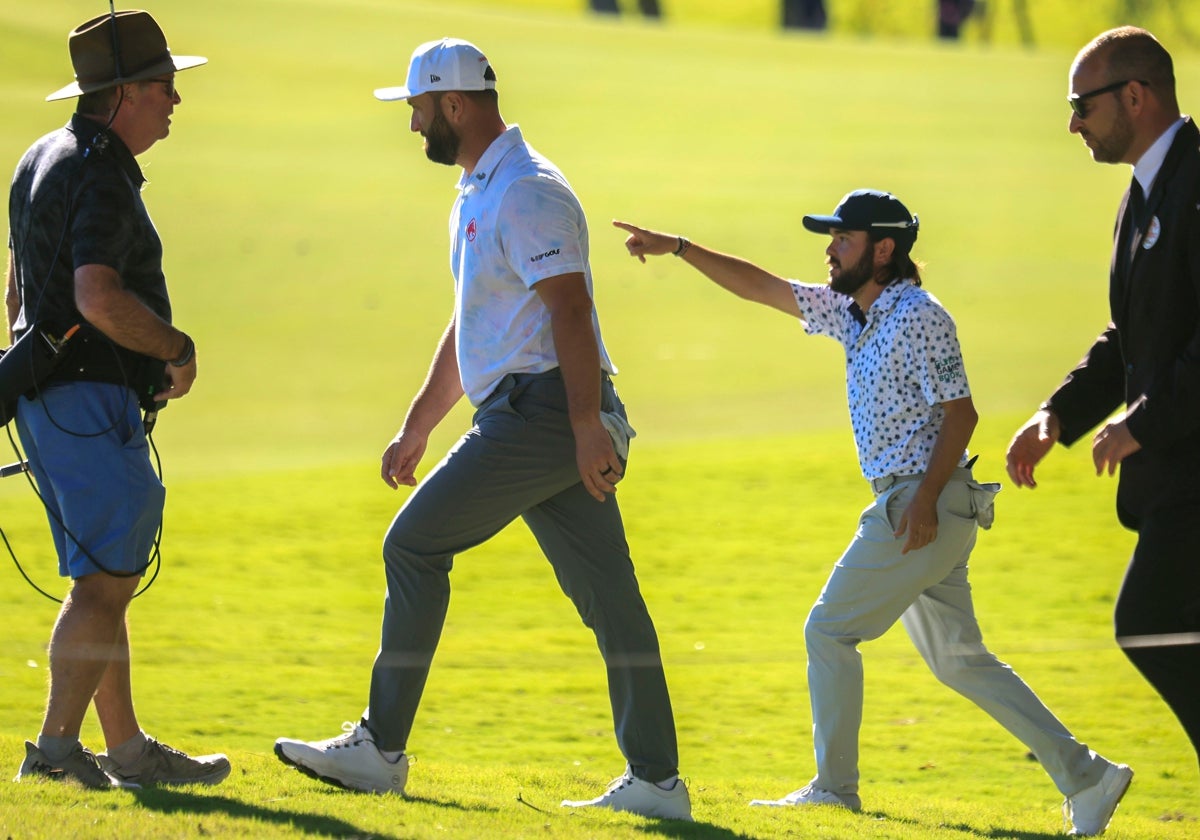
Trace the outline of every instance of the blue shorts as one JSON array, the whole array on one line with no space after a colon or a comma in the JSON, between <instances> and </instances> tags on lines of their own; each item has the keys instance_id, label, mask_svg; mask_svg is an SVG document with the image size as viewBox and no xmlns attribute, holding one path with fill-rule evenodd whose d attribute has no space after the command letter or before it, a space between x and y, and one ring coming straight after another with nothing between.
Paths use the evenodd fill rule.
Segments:
<instances>
[{"instance_id":1,"label":"blue shorts","mask_svg":"<svg viewBox=\"0 0 1200 840\"><path fill-rule=\"evenodd\" d=\"M58 557L60 575L77 578L103 571L131 574L146 567L162 517L166 492L151 464L137 400L132 390L122 385L90 382L70 382L51 385L32 400L20 398L16 419L18 431L28 461L44 501Z\"/></svg>"}]
</instances>

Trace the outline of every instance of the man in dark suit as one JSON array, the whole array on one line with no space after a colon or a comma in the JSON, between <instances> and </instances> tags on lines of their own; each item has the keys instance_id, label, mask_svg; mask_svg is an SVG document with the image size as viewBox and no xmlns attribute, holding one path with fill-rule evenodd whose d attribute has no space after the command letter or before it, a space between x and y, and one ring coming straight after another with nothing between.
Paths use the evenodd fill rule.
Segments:
<instances>
[{"instance_id":1,"label":"man in dark suit","mask_svg":"<svg viewBox=\"0 0 1200 840\"><path fill-rule=\"evenodd\" d=\"M1118 214L1110 275L1110 324L1063 383L1013 438L1006 457L1009 475L1018 486L1036 487L1033 469L1057 441L1069 446L1099 424L1091 447L1097 474L1120 472L1116 506L1121 523L1139 535L1115 608L1115 635L1124 652L1170 706L1200 754L1200 548L1196 530L1200 515L1200 133L1191 118L1179 115L1171 56L1148 31L1124 26L1101 34L1081 50L1071 68L1070 131L1080 135L1097 162L1132 164L1135 174Z\"/></svg>"}]
</instances>

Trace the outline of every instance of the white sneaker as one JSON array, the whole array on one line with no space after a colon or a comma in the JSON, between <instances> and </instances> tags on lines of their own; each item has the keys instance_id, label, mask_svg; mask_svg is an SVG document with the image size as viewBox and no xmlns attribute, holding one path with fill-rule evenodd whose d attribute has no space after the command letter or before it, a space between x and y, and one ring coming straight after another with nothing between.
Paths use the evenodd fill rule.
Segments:
<instances>
[{"instance_id":1,"label":"white sneaker","mask_svg":"<svg viewBox=\"0 0 1200 840\"><path fill-rule=\"evenodd\" d=\"M690 800L687 788L683 780L677 778L672 789L666 790L654 783L635 778L627 768L626 773L613 781L602 795L592 800L581 801L563 800L560 806L574 808L597 807L632 813L647 817L692 821Z\"/></svg>"},{"instance_id":2,"label":"white sneaker","mask_svg":"<svg viewBox=\"0 0 1200 840\"><path fill-rule=\"evenodd\" d=\"M1126 765L1110 763L1099 782L1067 799L1064 803L1064 810L1068 812L1073 827L1069 836L1091 836L1100 834L1105 830L1122 798L1130 785L1134 772Z\"/></svg>"},{"instance_id":3,"label":"white sneaker","mask_svg":"<svg viewBox=\"0 0 1200 840\"><path fill-rule=\"evenodd\" d=\"M364 725L345 722L342 727L345 734L323 741L307 742L284 738L276 739L274 750L281 761L316 779L352 790L403 795L408 773L408 757L403 754L394 762L390 762L381 755L369 730Z\"/></svg>"},{"instance_id":4,"label":"white sneaker","mask_svg":"<svg viewBox=\"0 0 1200 840\"><path fill-rule=\"evenodd\" d=\"M856 812L861 810L861 801L857 794L848 794L840 795L828 790L810 784L779 799L773 800L754 799L750 802L750 806L786 807L827 805L846 808Z\"/></svg>"}]
</instances>

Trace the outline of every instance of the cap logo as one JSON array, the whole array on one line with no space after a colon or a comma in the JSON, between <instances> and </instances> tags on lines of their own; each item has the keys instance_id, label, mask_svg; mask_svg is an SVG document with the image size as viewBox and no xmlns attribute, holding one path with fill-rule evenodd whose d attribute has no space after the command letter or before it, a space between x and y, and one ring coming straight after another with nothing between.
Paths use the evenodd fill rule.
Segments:
<instances>
[{"instance_id":1,"label":"cap logo","mask_svg":"<svg viewBox=\"0 0 1200 840\"><path fill-rule=\"evenodd\" d=\"M441 77L435 74L430 73L430 82L432 83L441 82Z\"/></svg>"}]
</instances>

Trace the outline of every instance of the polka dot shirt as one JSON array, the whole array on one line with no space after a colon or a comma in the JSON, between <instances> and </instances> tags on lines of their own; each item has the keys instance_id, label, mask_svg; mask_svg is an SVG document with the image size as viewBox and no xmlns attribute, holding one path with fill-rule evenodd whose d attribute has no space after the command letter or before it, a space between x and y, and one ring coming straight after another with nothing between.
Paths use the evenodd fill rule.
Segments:
<instances>
[{"instance_id":1,"label":"polka dot shirt","mask_svg":"<svg viewBox=\"0 0 1200 840\"><path fill-rule=\"evenodd\" d=\"M791 281L807 334L831 336L845 347L847 367L847 392L852 426L862 472L868 480L888 476L920 473L926 471L944 416L941 403L971 395L953 320L936 298L907 279L889 285L867 311L865 325L858 321L862 314L850 297L833 291L827 284L810 284ZM960 466L968 459L964 451Z\"/></svg>"}]
</instances>

